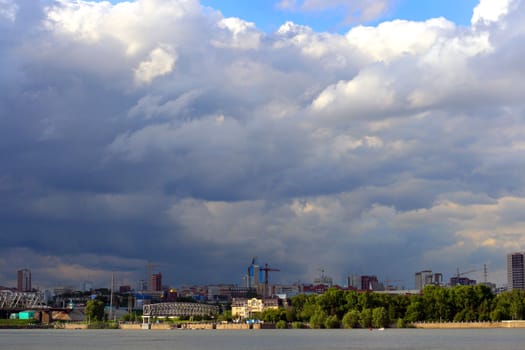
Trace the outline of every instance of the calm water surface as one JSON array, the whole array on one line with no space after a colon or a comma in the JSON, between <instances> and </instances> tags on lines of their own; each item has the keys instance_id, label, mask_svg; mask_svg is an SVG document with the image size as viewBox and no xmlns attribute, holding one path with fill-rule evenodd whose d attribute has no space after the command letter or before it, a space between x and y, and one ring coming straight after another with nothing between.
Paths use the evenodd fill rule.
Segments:
<instances>
[{"instance_id":1,"label":"calm water surface","mask_svg":"<svg viewBox=\"0 0 525 350\"><path fill-rule=\"evenodd\" d=\"M160 331L86 330L0 330L0 349L19 350L78 350L93 349L116 350L221 350L232 349L255 350L303 350L326 349L330 350L349 349L461 349L490 350L525 349L525 329L444 330L388 329L384 331L354 330L263 330L241 331L196 331L182 330Z\"/></svg>"}]
</instances>

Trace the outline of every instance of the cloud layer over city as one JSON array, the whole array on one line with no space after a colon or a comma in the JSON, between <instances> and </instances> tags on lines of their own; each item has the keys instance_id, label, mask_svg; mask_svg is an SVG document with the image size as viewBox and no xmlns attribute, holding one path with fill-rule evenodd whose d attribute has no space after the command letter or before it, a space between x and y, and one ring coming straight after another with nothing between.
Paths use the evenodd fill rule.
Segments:
<instances>
[{"instance_id":1,"label":"cloud layer over city","mask_svg":"<svg viewBox=\"0 0 525 350\"><path fill-rule=\"evenodd\" d=\"M491 281L505 283L505 253L525 249L525 17L524 0L482 0L473 11L471 26L460 26L441 17L421 22L394 20L373 26L355 25L344 34L313 31L310 27L286 22L276 32L266 33L241 18L226 18L217 10L203 6L196 0L140 0L120 3L77 1L0 0L0 267L0 284L14 285L17 268L31 268L36 286L76 285L85 280L108 284L113 272L126 284L145 277L146 262L156 263L167 284L240 282L253 255L281 270L270 277L279 282L311 281L322 269L340 283L347 274L372 274L401 281L411 289L415 270L431 269L450 277L455 271L488 268ZM281 1L279 6L298 11L315 11L318 1ZM373 2L361 1L363 9L349 9L349 16L385 11L390 2L384 0L379 8L367 7Z\"/></svg>"}]
</instances>

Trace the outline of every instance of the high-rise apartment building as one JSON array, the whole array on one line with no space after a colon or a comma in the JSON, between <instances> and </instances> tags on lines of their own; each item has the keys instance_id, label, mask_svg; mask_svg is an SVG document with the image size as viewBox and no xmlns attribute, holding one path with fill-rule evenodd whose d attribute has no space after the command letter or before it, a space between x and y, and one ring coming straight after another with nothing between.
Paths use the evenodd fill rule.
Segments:
<instances>
[{"instance_id":1,"label":"high-rise apartment building","mask_svg":"<svg viewBox=\"0 0 525 350\"><path fill-rule=\"evenodd\" d=\"M358 290L362 288L361 281L361 276L359 275L351 275L347 276L347 285L350 289L351 288Z\"/></svg>"},{"instance_id":2,"label":"high-rise apartment building","mask_svg":"<svg viewBox=\"0 0 525 350\"><path fill-rule=\"evenodd\" d=\"M17 271L17 290L20 292L28 292L32 290L31 281L31 271L28 269L22 269Z\"/></svg>"},{"instance_id":3,"label":"high-rise apartment building","mask_svg":"<svg viewBox=\"0 0 525 350\"><path fill-rule=\"evenodd\" d=\"M362 275L361 278L361 290L374 291L382 290L384 289L383 285L378 282L377 276L373 275Z\"/></svg>"},{"instance_id":4,"label":"high-rise apartment building","mask_svg":"<svg viewBox=\"0 0 525 350\"><path fill-rule=\"evenodd\" d=\"M162 291L162 275L159 271L159 273L151 275L150 288L151 291Z\"/></svg>"},{"instance_id":5,"label":"high-rise apartment building","mask_svg":"<svg viewBox=\"0 0 525 350\"><path fill-rule=\"evenodd\" d=\"M253 257L251 263L248 267L247 273L245 281L245 286L248 288L253 288L257 290L257 288L258 290L260 285L264 284L264 276L263 271L260 266L256 263L256 259L257 258Z\"/></svg>"},{"instance_id":6,"label":"high-rise apartment building","mask_svg":"<svg viewBox=\"0 0 525 350\"><path fill-rule=\"evenodd\" d=\"M416 272L415 275L415 287L417 290L421 290L427 285L438 285L438 286L443 284L443 275L440 273L434 273L430 270L422 270L424 271Z\"/></svg>"},{"instance_id":7,"label":"high-rise apartment building","mask_svg":"<svg viewBox=\"0 0 525 350\"><path fill-rule=\"evenodd\" d=\"M518 289L525 290L525 274L524 253L517 252L515 253L507 254L507 274L508 290Z\"/></svg>"}]
</instances>

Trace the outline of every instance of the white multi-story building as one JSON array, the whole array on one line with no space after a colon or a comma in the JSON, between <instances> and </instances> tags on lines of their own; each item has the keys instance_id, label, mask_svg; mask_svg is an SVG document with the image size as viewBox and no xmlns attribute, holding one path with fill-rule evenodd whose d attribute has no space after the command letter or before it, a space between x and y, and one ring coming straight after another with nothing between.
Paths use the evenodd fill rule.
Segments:
<instances>
[{"instance_id":1,"label":"white multi-story building","mask_svg":"<svg viewBox=\"0 0 525 350\"><path fill-rule=\"evenodd\" d=\"M415 289L417 290L421 290L427 285L432 285L436 284L436 280L435 282L434 277L435 276L431 270L422 270L424 271L416 272L415 275ZM435 274L438 275L442 275L440 274Z\"/></svg>"},{"instance_id":2,"label":"white multi-story building","mask_svg":"<svg viewBox=\"0 0 525 350\"><path fill-rule=\"evenodd\" d=\"M353 288L357 290L361 289L361 276L359 275L350 275L348 276L347 277L347 285L349 288Z\"/></svg>"}]
</instances>

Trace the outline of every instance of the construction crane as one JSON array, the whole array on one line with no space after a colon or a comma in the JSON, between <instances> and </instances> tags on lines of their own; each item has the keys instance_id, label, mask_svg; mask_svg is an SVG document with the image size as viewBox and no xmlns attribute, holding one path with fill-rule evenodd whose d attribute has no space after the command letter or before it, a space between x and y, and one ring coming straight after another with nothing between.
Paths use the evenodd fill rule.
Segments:
<instances>
[{"instance_id":1,"label":"construction crane","mask_svg":"<svg viewBox=\"0 0 525 350\"><path fill-rule=\"evenodd\" d=\"M461 272L460 271L458 266L457 271L455 276L456 280L455 286L460 284L460 277L464 275L466 275L472 273L482 271L479 269L475 269L467 271Z\"/></svg>"},{"instance_id":2,"label":"construction crane","mask_svg":"<svg viewBox=\"0 0 525 350\"><path fill-rule=\"evenodd\" d=\"M265 267L264 268L260 268L260 270L264 271L264 297L265 299L268 298L269 293L268 280L268 274L270 271L275 272L281 271L279 269L271 268L269 267L267 263L265 263Z\"/></svg>"},{"instance_id":3,"label":"construction crane","mask_svg":"<svg viewBox=\"0 0 525 350\"><path fill-rule=\"evenodd\" d=\"M459 277L461 276L476 272L478 272L481 270L479 269L475 269L463 272L460 273L459 267L458 269L457 267L457 272L456 277L460 278Z\"/></svg>"}]
</instances>

